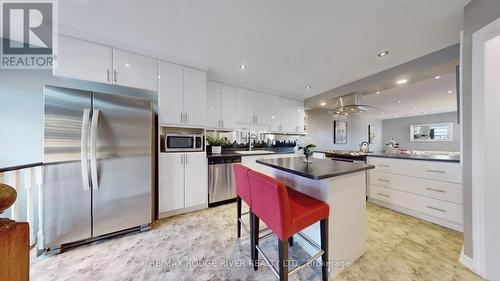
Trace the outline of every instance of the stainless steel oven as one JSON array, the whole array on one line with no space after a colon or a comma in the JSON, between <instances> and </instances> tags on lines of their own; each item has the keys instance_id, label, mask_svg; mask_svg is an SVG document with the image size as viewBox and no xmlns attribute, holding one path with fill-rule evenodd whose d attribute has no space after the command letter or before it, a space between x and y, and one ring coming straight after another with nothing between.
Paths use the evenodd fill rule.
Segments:
<instances>
[{"instance_id":1,"label":"stainless steel oven","mask_svg":"<svg viewBox=\"0 0 500 281\"><path fill-rule=\"evenodd\" d=\"M165 136L164 141L165 152L193 151L204 151L204 134L196 134L172 132L166 132Z\"/></svg>"}]
</instances>

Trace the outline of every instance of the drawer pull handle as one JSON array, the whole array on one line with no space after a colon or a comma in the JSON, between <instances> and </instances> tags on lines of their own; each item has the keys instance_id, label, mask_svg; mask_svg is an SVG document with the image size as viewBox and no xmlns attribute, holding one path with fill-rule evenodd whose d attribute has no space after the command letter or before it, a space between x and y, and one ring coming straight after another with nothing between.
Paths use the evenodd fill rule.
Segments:
<instances>
[{"instance_id":1,"label":"drawer pull handle","mask_svg":"<svg viewBox=\"0 0 500 281\"><path fill-rule=\"evenodd\" d=\"M427 208L438 211L443 212L443 213L446 212L445 210L437 208L430 206L426 206Z\"/></svg>"},{"instance_id":2,"label":"drawer pull handle","mask_svg":"<svg viewBox=\"0 0 500 281\"><path fill-rule=\"evenodd\" d=\"M378 181L389 183L390 181L391 180L384 179L380 179L379 177Z\"/></svg>"},{"instance_id":3,"label":"drawer pull handle","mask_svg":"<svg viewBox=\"0 0 500 281\"><path fill-rule=\"evenodd\" d=\"M444 190L437 189L431 188L426 188L426 190L438 192L443 193L447 192Z\"/></svg>"},{"instance_id":4,"label":"drawer pull handle","mask_svg":"<svg viewBox=\"0 0 500 281\"><path fill-rule=\"evenodd\" d=\"M378 166L383 167L390 167L390 165L383 164L379 164Z\"/></svg>"},{"instance_id":5,"label":"drawer pull handle","mask_svg":"<svg viewBox=\"0 0 500 281\"><path fill-rule=\"evenodd\" d=\"M377 193L378 195L383 196L388 198L391 196L386 194L381 193Z\"/></svg>"},{"instance_id":6,"label":"drawer pull handle","mask_svg":"<svg viewBox=\"0 0 500 281\"><path fill-rule=\"evenodd\" d=\"M447 172L440 170L428 170L430 169L426 170L427 172L438 173L444 174Z\"/></svg>"}]
</instances>

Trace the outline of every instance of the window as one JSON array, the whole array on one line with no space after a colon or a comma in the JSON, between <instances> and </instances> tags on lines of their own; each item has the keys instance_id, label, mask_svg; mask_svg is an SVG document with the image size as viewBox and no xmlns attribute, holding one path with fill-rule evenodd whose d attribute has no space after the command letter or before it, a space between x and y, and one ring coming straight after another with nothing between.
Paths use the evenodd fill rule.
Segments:
<instances>
[{"instance_id":1,"label":"window","mask_svg":"<svg viewBox=\"0 0 500 281\"><path fill-rule=\"evenodd\" d=\"M414 142L423 141L453 141L453 123L448 123L423 124L415 125L410 125L410 141Z\"/></svg>"}]
</instances>

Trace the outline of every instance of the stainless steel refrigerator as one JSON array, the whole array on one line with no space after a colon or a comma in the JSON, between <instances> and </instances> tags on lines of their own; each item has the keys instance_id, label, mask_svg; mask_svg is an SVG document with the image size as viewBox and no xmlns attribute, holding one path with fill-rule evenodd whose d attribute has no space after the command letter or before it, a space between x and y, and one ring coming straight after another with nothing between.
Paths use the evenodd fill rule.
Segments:
<instances>
[{"instance_id":1,"label":"stainless steel refrigerator","mask_svg":"<svg viewBox=\"0 0 500 281\"><path fill-rule=\"evenodd\" d=\"M44 93L44 174L43 197L43 237L45 249L56 252L61 250L61 246L74 244L74 242L91 241L97 238L134 229L148 229L152 220L152 139L153 119L150 101L137 98L50 86L45 86Z\"/></svg>"}]
</instances>

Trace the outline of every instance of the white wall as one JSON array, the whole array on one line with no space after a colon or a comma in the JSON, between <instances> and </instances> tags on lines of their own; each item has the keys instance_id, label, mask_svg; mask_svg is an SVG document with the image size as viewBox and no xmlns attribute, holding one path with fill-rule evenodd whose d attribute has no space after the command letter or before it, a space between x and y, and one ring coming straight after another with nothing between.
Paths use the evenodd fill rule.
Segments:
<instances>
[{"instance_id":1,"label":"white wall","mask_svg":"<svg viewBox=\"0 0 500 281\"><path fill-rule=\"evenodd\" d=\"M382 139L385 141L390 138L394 138L399 143L401 148L413 150L434 151L451 151L456 152L460 151L460 127L457 121L457 112L450 112L446 113L432 114L417 116L392 119L387 119L382 121ZM410 125L418 124L441 123L447 123L452 121L453 125L453 141L410 142Z\"/></svg>"},{"instance_id":2,"label":"white wall","mask_svg":"<svg viewBox=\"0 0 500 281\"><path fill-rule=\"evenodd\" d=\"M363 115L352 115L339 117L331 115L326 115L327 111L328 110L318 109L306 111L307 118L306 119L307 133L308 131L307 141L317 145L318 149L327 150L359 150L359 144L364 141L368 141L368 125L376 125L376 134L375 143L370 145L370 151L382 151L382 124L381 120L362 116ZM347 144L333 144L333 120L345 120L348 122L347 126Z\"/></svg>"}]
</instances>

